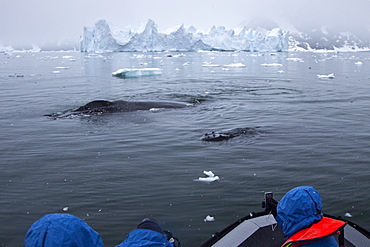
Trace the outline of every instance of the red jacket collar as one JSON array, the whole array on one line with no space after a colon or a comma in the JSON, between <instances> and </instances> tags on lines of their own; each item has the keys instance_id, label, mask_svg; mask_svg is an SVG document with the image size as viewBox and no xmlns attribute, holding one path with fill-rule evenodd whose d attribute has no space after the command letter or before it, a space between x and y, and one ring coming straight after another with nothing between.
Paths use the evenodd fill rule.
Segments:
<instances>
[{"instance_id":1,"label":"red jacket collar","mask_svg":"<svg viewBox=\"0 0 370 247\"><path fill-rule=\"evenodd\" d=\"M321 220L313 224L309 227L302 230L292 235L282 246L283 247L293 246L297 246L311 242L318 241L337 234L343 229L346 224L344 221L337 220L326 217L323 217Z\"/></svg>"}]
</instances>

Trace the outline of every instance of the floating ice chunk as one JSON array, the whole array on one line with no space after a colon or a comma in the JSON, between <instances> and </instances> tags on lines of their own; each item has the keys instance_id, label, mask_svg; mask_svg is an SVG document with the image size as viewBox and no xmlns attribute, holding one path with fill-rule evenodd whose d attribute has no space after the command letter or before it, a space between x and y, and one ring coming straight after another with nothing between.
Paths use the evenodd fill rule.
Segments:
<instances>
[{"instance_id":1,"label":"floating ice chunk","mask_svg":"<svg viewBox=\"0 0 370 247\"><path fill-rule=\"evenodd\" d=\"M325 75L319 75L318 73L317 77L321 79L334 79L334 75L332 72L331 74Z\"/></svg>"},{"instance_id":2,"label":"floating ice chunk","mask_svg":"<svg viewBox=\"0 0 370 247\"><path fill-rule=\"evenodd\" d=\"M210 222L215 221L215 218L213 216L207 215L204 220L204 222Z\"/></svg>"},{"instance_id":3,"label":"floating ice chunk","mask_svg":"<svg viewBox=\"0 0 370 247\"><path fill-rule=\"evenodd\" d=\"M220 65L216 64L206 63L201 66L203 67L220 67Z\"/></svg>"},{"instance_id":4,"label":"floating ice chunk","mask_svg":"<svg viewBox=\"0 0 370 247\"><path fill-rule=\"evenodd\" d=\"M64 67L61 66L57 67L53 67L56 69L69 69L69 67Z\"/></svg>"},{"instance_id":5,"label":"floating ice chunk","mask_svg":"<svg viewBox=\"0 0 370 247\"><path fill-rule=\"evenodd\" d=\"M354 217L348 212L346 212L344 216L349 218Z\"/></svg>"},{"instance_id":6,"label":"floating ice chunk","mask_svg":"<svg viewBox=\"0 0 370 247\"><path fill-rule=\"evenodd\" d=\"M359 61L354 64L358 65L360 65L364 64L360 61Z\"/></svg>"},{"instance_id":7,"label":"floating ice chunk","mask_svg":"<svg viewBox=\"0 0 370 247\"><path fill-rule=\"evenodd\" d=\"M287 60L297 62L303 62L305 61L301 58L287 58Z\"/></svg>"},{"instance_id":8,"label":"floating ice chunk","mask_svg":"<svg viewBox=\"0 0 370 247\"><path fill-rule=\"evenodd\" d=\"M60 74L61 72L56 70L51 72L53 74Z\"/></svg>"},{"instance_id":9,"label":"floating ice chunk","mask_svg":"<svg viewBox=\"0 0 370 247\"><path fill-rule=\"evenodd\" d=\"M220 179L219 176L215 176L215 174L211 171L203 171L203 173L208 177L199 177L196 181L208 182L212 182L216 181Z\"/></svg>"},{"instance_id":10,"label":"floating ice chunk","mask_svg":"<svg viewBox=\"0 0 370 247\"><path fill-rule=\"evenodd\" d=\"M241 63L230 63L232 64L224 65L226 67L232 67L237 68L246 67L246 65Z\"/></svg>"},{"instance_id":11,"label":"floating ice chunk","mask_svg":"<svg viewBox=\"0 0 370 247\"><path fill-rule=\"evenodd\" d=\"M204 174L209 177L215 177L214 173L211 171L203 171Z\"/></svg>"},{"instance_id":12,"label":"floating ice chunk","mask_svg":"<svg viewBox=\"0 0 370 247\"><path fill-rule=\"evenodd\" d=\"M282 64L276 63L265 63L261 64L261 66L268 67L275 67L284 66Z\"/></svg>"},{"instance_id":13,"label":"floating ice chunk","mask_svg":"<svg viewBox=\"0 0 370 247\"><path fill-rule=\"evenodd\" d=\"M65 212L67 212L69 209L69 207L64 207L63 210Z\"/></svg>"},{"instance_id":14,"label":"floating ice chunk","mask_svg":"<svg viewBox=\"0 0 370 247\"><path fill-rule=\"evenodd\" d=\"M175 55L172 57L183 57L187 56L183 53Z\"/></svg>"},{"instance_id":15,"label":"floating ice chunk","mask_svg":"<svg viewBox=\"0 0 370 247\"><path fill-rule=\"evenodd\" d=\"M148 76L161 75L162 73L162 69L156 68L150 68L134 69L130 69L124 68L126 69L120 69L112 73L112 76L115 76L124 78L137 77Z\"/></svg>"},{"instance_id":16,"label":"floating ice chunk","mask_svg":"<svg viewBox=\"0 0 370 247\"><path fill-rule=\"evenodd\" d=\"M199 176L198 181L205 182L213 182L219 180L219 177L217 176L213 177L200 177Z\"/></svg>"}]
</instances>

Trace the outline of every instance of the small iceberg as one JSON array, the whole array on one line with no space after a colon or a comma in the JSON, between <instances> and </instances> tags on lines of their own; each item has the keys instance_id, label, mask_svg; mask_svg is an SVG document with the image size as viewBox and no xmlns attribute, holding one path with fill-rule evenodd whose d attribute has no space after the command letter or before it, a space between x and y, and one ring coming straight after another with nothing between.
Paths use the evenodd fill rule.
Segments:
<instances>
[{"instance_id":1,"label":"small iceberg","mask_svg":"<svg viewBox=\"0 0 370 247\"><path fill-rule=\"evenodd\" d=\"M120 69L112 73L112 77L113 76L124 78L132 78L137 77L148 76L161 75L162 73L162 69L156 68L148 68L134 69L130 69L126 68L124 69Z\"/></svg>"},{"instance_id":2,"label":"small iceberg","mask_svg":"<svg viewBox=\"0 0 370 247\"><path fill-rule=\"evenodd\" d=\"M203 171L204 174L209 177L215 177L214 173L211 171Z\"/></svg>"},{"instance_id":3,"label":"small iceberg","mask_svg":"<svg viewBox=\"0 0 370 247\"><path fill-rule=\"evenodd\" d=\"M284 66L282 64L276 63L265 63L261 64L261 66L268 67L275 67Z\"/></svg>"},{"instance_id":4,"label":"small iceberg","mask_svg":"<svg viewBox=\"0 0 370 247\"><path fill-rule=\"evenodd\" d=\"M213 216L207 215L204 220L204 222L210 222L215 221L215 218Z\"/></svg>"},{"instance_id":5,"label":"small iceberg","mask_svg":"<svg viewBox=\"0 0 370 247\"><path fill-rule=\"evenodd\" d=\"M300 62L304 62L305 61L301 58L297 58L293 57L291 58L287 58L288 61Z\"/></svg>"},{"instance_id":6,"label":"small iceberg","mask_svg":"<svg viewBox=\"0 0 370 247\"><path fill-rule=\"evenodd\" d=\"M241 63L230 63L232 64L224 65L224 67L241 68L246 67L246 65Z\"/></svg>"},{"instance_id":7,"label":"small iceberg","mask_svg":"<svg viewBox=\"0 0 370 247\"><path fill-rule=\"evenodd\" d=\"M352 218L353 217L352 214L351 214L348 212L344 214L345 217Z\"/></svg>"},{"instance_id":8,"label":"small iceberg","mask_svg":"<svg viewBox=\"0 0 370 247\"><path fill-rule=\"evenodd\" d=\"M220 180L219 176L215 176L215 174L211 171L203 171L203 173L208 177L200 177L194 181L208 182L211 183L209 182L213 182L219 180Z\"/></svg>"},{"instance_id":9,"label":"small iceberg","mask_svg":"<svg viewBox=\"0 0 370 247\"><path fill-rule=\"evenodd\" d=\"M334 79L334 75L332 72L331 74L325 75L319 75L318 73L317 77L321 79Z\"/></svg>"},{"instance_id":10,"label":"small iceberg","mask_svg":"<svg viewBox=\"0 0 370 247\"><path fill-rule=\"evenodd\" d=\"M216 64L203 64L202 67L220 67L220 65Z\"/></svg>"}]
</instances>

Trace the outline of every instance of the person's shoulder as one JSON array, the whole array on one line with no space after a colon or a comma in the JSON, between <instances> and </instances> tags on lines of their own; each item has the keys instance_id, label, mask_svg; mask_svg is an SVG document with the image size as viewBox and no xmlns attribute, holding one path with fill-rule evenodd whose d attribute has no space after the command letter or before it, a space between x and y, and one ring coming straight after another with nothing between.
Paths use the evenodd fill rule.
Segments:
<instances>
[{"instance_id":1,"label":"person's shoulder","mask_svg":"<svg viewBox=\"0 0 370 247\"><path fill-rule=\"evenodd\" d=\"M152 230L144 229L135 229L130 232L128 236L121 244L116 246L116 247L120 247L141 246L156 246L173 247L173 243L169 242L166 236L158 232Z\"/></svg>"}]
</instances>

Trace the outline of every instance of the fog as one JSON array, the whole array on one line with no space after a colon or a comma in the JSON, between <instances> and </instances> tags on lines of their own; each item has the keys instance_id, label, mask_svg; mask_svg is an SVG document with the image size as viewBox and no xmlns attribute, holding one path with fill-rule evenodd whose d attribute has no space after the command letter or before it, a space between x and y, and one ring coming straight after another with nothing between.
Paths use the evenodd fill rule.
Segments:
<instances>
[{"instance_id":1,"label":"fog","mask_svg":"<svg viewBox=\"0 0 370 247\"><path fill-rule=\"evenodd\" d=\"M335 25L345 30L353 30L361 33L365 27L368 32L370 16L367 12L370 8L370 1L364 0L351 1L347 0L313 0L309 1L285 0L278 1L266 0L235 0L231 1L219 0L111 0L98 1L90 0L80 0L76 1L70 0L0 0L0 47L9 45L16 46L35 44L39 46L51 44L77 44L81 33L84 26L92 26L100 19L105 19L117 27L138 26L152 18L157 24L160 32L183 24L195 26L198 30L208 31L213 25L222 25L229 29L240 25L263 26L269 27L276 25L288 30L314 28L319 28L323 25Z\"/></svg>"}]
</instances>

